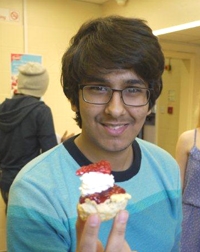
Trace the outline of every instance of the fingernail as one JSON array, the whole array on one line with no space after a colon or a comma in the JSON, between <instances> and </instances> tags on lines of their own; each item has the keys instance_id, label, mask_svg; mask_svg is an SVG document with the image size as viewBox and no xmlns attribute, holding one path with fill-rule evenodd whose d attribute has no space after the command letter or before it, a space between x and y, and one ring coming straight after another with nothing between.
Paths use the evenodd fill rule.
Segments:
<instances>
[{"instance_id":1,"label":"fingernail","mask_svg":"<svg viewBox=\"0 0 200 252\"><path fill-rule=\"evenodd\" d=\"M98 225L100 220L99 221L99 216L96 214L94 214L89 217L89 222L90 226L95 227Z\"/></svg>"},{"instance_id":2,"label":"fingernail","mask_svg":"<svg viewBox=\"0 0 200 252\"><path fill-rule=\"evenodd\" d=\"M120 211L117 216L117 220L121 223L126 223L128 219L129 214L128 213L127 211Z\"/></svg>"}]
</instances>

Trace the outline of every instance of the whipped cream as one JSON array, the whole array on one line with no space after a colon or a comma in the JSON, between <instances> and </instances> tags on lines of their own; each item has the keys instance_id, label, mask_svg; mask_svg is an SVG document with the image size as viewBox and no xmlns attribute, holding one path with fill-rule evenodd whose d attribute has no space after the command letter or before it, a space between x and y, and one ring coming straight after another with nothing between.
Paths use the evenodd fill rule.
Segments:
<instances>
[{"instance_id":1,"label":"whipped cream","mask_svg":"<svg viewBox=\"0 0 200 252\"><path fill-rule=\"evenodd\" d=\"M82 182L80 189L82 197L83 196L87 196L85 195L96 193L96 192L99 193L108 189L109 188L114 186L114 178L112 174L106 174L98 172L88 172L90 173L86 173L81 176L80 179Z\"/></svg>"}]
</instances>

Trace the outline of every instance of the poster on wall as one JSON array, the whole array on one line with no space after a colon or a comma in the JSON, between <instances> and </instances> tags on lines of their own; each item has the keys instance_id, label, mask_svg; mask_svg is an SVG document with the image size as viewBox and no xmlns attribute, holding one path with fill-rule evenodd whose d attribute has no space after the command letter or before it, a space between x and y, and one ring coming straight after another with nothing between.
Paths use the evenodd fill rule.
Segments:
<instances>
[{"instance_id":1,"label":"poster on wall","mask_svg":"<svg viewBox=\"0 0 200 252\"><path fill-rule=\"evenodd\" d=\"M19 66L26 64L28 62L35 62L42 63L42 56L38 55L24 54L20 54L12 53L11 56L11 92L13 93L11 94L16 93L17 87L17 76L19 71L18 70Z\"/></svg>"}]
</instances>

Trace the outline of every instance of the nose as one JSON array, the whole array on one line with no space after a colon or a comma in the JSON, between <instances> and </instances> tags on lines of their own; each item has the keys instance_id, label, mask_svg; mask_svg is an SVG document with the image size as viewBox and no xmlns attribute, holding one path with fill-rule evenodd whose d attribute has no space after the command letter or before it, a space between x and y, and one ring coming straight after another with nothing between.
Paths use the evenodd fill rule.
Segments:
<instances>
[{"instance_id":1,"label":"nose","mask_svg":"<svg viewBox=\"0 0 200 252\"><path fill-rule=\"evenodd\" d=\"M122 99L121 95L122 96L121 92L115 91L114 91L111 99L109 103L106 105L105 112L110 115L114 118L118 118L119 116L124 115L126 110L125 111L125 106L122 100Z\"/></svg>"}]
</instances>

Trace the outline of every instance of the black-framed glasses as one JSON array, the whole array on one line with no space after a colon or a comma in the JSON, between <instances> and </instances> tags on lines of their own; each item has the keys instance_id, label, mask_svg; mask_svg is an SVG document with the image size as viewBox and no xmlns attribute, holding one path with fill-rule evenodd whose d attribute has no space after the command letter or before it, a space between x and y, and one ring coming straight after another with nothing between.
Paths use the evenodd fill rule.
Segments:
<instances>
[{"instance_id":1,"label":"black-framed glasses","mask_svg":"<svg viewBox=\"0 0 200 252\"><path fill-rule=\"evenodd\" d=\"M120 92L121 94L121 98L124 104L128 106L132 106L137 107L144 106L149 103L150 95L150 90L152 89L140 87L137 86L127 87L123 89L113 89L107 86L87 85L79 85L79 87L82 91L82 97L85 102L98 105L104 105L109 103L112 98L114 92Z\"/></svg>"}]
</instances>

